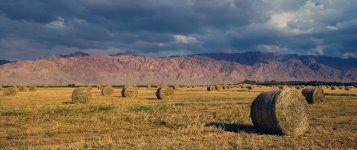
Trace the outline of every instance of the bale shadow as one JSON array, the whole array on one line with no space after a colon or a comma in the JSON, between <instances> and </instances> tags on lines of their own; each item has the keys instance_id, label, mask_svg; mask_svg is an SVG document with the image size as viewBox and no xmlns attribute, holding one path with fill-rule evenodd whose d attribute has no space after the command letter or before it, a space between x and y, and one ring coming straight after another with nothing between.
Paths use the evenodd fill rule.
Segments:
<instances>
[{"instance_id":1,"label":"bale shadow","mask_svg":"<svg viewBox=\"0 0 357 150\"><path fill-rule=\"evenodd\" d=\"M259 130L252 125L242 124L232 124L216 122L212 122L205 125L205 126L209 127L213 127L224 130L224 131L231 132L239 133L240 132L254 133L264 135L262 134L267 134L267 133L260 130Z\"/></svg>"},{"instance_id":2,"label":"bale shadow","mask_svg":"<svg viewBox=\"0 0 357 150\"><path fill-rule=\"evenodd\" d=\"M161 101L159 99L155 98L145 98L146 100L155 101Z\"/></svg>"},{"instance_id":3,"label":"bale shadow","mask_svg":"<svg viewBox=\"0 0 357 150\"><path fill-rule=\"evenodd\" d=\"M76 104L74 102L66 101L67 102L62 102L62 104L68 105L72 104Z\"/></svg>"}]
</instances>

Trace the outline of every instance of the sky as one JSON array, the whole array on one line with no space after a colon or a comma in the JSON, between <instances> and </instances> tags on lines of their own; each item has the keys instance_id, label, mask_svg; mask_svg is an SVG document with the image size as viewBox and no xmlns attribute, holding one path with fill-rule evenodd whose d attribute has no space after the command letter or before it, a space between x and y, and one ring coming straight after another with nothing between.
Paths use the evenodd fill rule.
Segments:
<instances>
[{"instance_id":1,"label":"sky","mask_svg":"<svg viewBox=\"0 0 357 150\"><path fill-rule=\"evenodd\" d=\"M16 60L31 59L58 54L66 54L81 51L87 53L105 55L119 53L132 53L140 55L163 56L184 55L202 53L235 53L251 51L256 51L280 53L293 53L311 55L322 55L346 58L351 57L357 57L357 0L0 0L0 59Z\"/></svg>"}]
</instances>

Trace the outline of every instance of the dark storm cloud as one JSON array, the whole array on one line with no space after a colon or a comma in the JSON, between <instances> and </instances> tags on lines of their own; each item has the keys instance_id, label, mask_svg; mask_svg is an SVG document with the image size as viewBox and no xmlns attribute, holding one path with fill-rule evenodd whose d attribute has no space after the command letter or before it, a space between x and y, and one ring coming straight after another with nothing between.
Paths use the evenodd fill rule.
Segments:
<instances>
[{"instance_id":1,"label":"dark storm cloud","mask_svg":"<svg viewBox=\"0 0 357 150\"><path fill-rule=\"evenodd\" d=\"M311 0L283 1L253 0L249 1L243 0L137 0L79 0L75 1L65 0L34 0L30 1L20 0L0 0L0 46L1 58L18 59L26 59L61 53L68 53L80 50L85 52L106 54L121 52L133 52L145 55L154 55L158 56L197 53L216 52L267 51L272 52L328 55L344 57L356 57L357 25L356 9L357 5L357 0L343 1L333 0L325 1Z\"/></svg>"}]
</instances>

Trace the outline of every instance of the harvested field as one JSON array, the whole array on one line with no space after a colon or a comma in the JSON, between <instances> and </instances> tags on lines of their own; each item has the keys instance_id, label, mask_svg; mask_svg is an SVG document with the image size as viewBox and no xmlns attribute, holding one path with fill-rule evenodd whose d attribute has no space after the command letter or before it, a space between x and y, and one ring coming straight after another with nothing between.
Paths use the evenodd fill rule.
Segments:
<instances>
[{"instance_id":1,"label":"harvested field","mask_svg":"<svg viewBox=\"0 0 357 150\"><path fill-rule=\"evenodd\" d=\"M71 96L75 88L38 88L36 92L20 92L15 96L6 96L0 95L0 149L107 149L310 149L355 149L357 145L357 96L348 96L357 93L357 89L353 88L348 91L336 89L322 88L326 94L325 102L307 106L310 119L310 125L306 132L299 136L285 136L263 133L255 128L250 118L250 106L254 99L262 92L276 90L276 87L270 87L254 88L250 90L239 88L233 88L220 91L207 91L207 87L185 88L176 88L175 93L175 99L168 101L160 101L155 98L156 88L138 87L139 94L137 98L128 99L121 96L121 88L114 87L114 94L109 96L102 96L101 90L93 88L91 101L87 104L70 104Z\"/></svg>"}]
</instances>

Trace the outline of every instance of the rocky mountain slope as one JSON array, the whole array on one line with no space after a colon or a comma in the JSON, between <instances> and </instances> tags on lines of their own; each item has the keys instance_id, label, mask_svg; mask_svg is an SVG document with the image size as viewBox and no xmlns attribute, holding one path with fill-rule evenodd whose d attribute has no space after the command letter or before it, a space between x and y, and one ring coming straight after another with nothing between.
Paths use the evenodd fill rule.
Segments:
<instances>
[{"instance_id":1,"label":"rocky mountain slope","mask_svg":"<svg viewBox=\"0 0 357 150\"><path fill-rule=\"evenodd\" d=\"M234 83L245 80L269 81L270 80L285 81L292 80L304 80L309 81L313 80L326 81L342 81L346 82L357 81L357 59L344 59L327 57L315 56L285 55L268 53L252 52L247 53L227 54L205 54L185 56L167 57L163 58L143 56L123 55L125 54L109 56L90 55L83 53L76 53L64 56L59 55L39 59L32 61L20 61L8 63L0 66L0 85L58 84L67 84L71 83L82 84L187 84L203 84Z\"/></svg>"}]
</instances>

